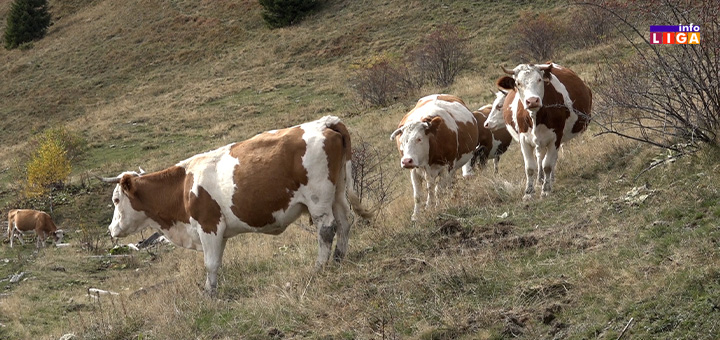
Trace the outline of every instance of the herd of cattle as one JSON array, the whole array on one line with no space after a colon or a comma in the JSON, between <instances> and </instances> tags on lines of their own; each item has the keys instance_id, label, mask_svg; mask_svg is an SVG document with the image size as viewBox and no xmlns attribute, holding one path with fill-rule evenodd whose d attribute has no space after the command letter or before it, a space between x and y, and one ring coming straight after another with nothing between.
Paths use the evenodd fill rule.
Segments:
<instances>
[{"instance_id":1,"label":"herd of cattle","mask_svg":"<svg viewBox=\"0 0 720 340\"><path fill-rule=\"evenodd\" d=\"M285 129L268 131L247 140L191 157L169 168L153 173L125 172L102 181L117 184L111 197L115 208L109 230L112 237L124 237L148 227L155 229L176 245L203 252L207 276L204 290L212 294L217 288L217 274L228 237L249 232L279 235L303 213L308 213L316 227L319 246L316 267L322 267L330 258L333 240L337 237L333 258L340 261L347 252L351 210L367 220L374 214L362 206L353 190L351 168L351 141L347 128L337 117L327 116L317 120ZM494 159L496 172L498 159L514 138L520 145L525 163L526 185L524 200L533 198L536 174L544 197L551 192L559 146L585 130L589 121L592 98L591 92L575 72L556 64L520 64L497 81L498 91L494 103L472 113L460 98L450 95L432 95L421 98L413 109L405 115L391 135L401 154L400 165L410 170L415 203L411 219L417 219L423 200L421 184L425 182L427 192L426 205L431 207L438 192L450 185L457 169L462 168L463 177L471 175L474 163ZM46 213L29 210L13 210L9 212L8 235L10 243L23 232L36 232L39 247L50 234L58 242L63 236Z\"/></svg>"}]
</instances>

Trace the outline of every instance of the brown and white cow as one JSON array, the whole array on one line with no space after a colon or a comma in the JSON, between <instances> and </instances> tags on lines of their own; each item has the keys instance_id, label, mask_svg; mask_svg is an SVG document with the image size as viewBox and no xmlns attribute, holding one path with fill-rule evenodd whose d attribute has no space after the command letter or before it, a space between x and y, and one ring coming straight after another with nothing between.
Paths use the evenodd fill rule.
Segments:
<instances>
[{"instance_id":1,"label":"brown and white cow","mask_svg":"<svg viewBox=\"0 0 720 340\"><path fill-rule=\"evenodd\" d=\"M498 129L494 131L487 128L485 124L492 110L492 104L488 104L472 112L477 121L478 131L478 145L470 164L471 169L478 161L483 168L489 158L494 160L494 172L498 174L498 164L500 157L508 148L513 139L509 132L505 129Z\"/></svg>"},{"instance_id":2,"label":"brown and white cow","mask_svg":"<svg viewBox=\"0 0 720 340\"><path fill-rule=\"evenodd\" d=\"M491 129L497 129L503 121L507 129L520 144L524 159L527 182L524 199L530 199L534 191L534 178L536 171L542 188L541 196L547 196L551 191L554 179L554 171L560 146L586 130L590 119L592 102L592 92L572 70L553 63L539 65L521 64L510 71L503 69L509 76L499 78L496 85L501 89L493 106L493 110L485 126ZM502 108L497 103L504 97ZM502 119L498 118L502 112Z\"/></svg>"},{"instance_id":3,"label":"brown and white cow","mask_svg":"<svg viewBox=\"0 0 720 340\"><path fill-rule=\"evenodd\" d=\"M401 154L400 164L402 168L411 169L411 179L413 187L415 204L412 216L412 221L416 219L420 210L421 198L421 183L424 176L428 193L426 203L428 207L432 205L439 190L448 186L456 170L462 167L464 176L470 175L471 168L469 163L478 144L478 129L476 119L461 99L455 96L443 94L435 94L421 98L413 109L404 116L396 129L389 138L396 141L398 149Z\"/></svg>"},{"instance_id":4,"label":"brown and white cow","mask_svg":"<svg viewBox=\"0 0 720 340\"><path fill-rule=\"evenodd\" d=\"M338 117L327 116L318 120L284 129L265 132L245 141L227 145L215 150L194 156L162 171L141 175L134 172L126 172L104 181L117 183L112 198L116 210L109 228L112 237L124 237L148 226L163 233L173 244L203 252L207 275L205 290L213 295L217 286L217 274L227 239L239 234L252 232L278 235L304 212L308 212L317 228L319 247L316 264L319 268L328 261L334 237L338 236L333 258L341 260L347 252L350 224L349 219L350 209L349 198L354 211L366 218L370 217L370 212L362 208L352 188L350 134Z\"/></svg>"},{"instance_id":5,"label":"brown and white cow","mask_svg":"<svg viewBox=\"0 0 720 340\"><path fill-rule=\"evenodd\" d=\"M37 236L36 241L36 247L39 248L45 245L45 240L47 236L52 236L55 244L60 243L63 237L63 230L57 228L51 218L47 213L40 211L28 209L13 209L8 212L8 235L11 249L13 246L13 239L17 238L24 244L23 233L30 233L34 232Z\"/></svg>"}]
</instances>

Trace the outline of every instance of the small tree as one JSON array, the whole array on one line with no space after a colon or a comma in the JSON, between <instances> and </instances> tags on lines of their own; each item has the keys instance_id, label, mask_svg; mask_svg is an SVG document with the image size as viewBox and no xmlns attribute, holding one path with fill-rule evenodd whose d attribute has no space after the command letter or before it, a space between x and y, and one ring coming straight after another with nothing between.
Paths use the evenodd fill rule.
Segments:
<instances>
[{"instance_id":1,"label":"small tree","mask_svg":"<svg viewBox=\"0 0 720 340\"><path fill-rule=\"evenodd\" d=\"M470 54L468 44L468 39L465 35L457 26L450 24L445 24L432 31L429 35L425 37L422 43L413 53L415 65L426 80L439 86L444 87L451 85L454 81L455 77L463 70L470 66Z\"/></svg>"},{"instance_id":2,"label":"small tree","mask_svg":"<svg viewBox=\"0 0 720 340\"><path fill-rule=\"evenodd\" d=\"M47 0L15 0L8 15L4 35L4 45L6 49L13 49L25 43L42 38L45 34L51 22L51 16L48 10L48 4Z\"/></svg>"},{"instance_id":3,"label":"small tree","mask_svg":"<svg viewBox=\"0 0 720 340\"><path fill-rule=\"evenodd\" d=\"M278 28L292 25L300 20L306 15L319 6L319 0L259 0L260 5L264 8L262 15L267 25L272 28Z\"/></svg>"}]
</instances>

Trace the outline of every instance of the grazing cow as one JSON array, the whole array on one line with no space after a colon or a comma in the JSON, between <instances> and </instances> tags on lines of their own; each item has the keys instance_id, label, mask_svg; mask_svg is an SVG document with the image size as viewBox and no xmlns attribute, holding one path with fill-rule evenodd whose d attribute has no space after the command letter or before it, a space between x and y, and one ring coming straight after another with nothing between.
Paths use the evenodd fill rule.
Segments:
<instances>
[{"instance_id":1,"label":"grazing cow","mask_svg":"<svg viewBox=\"0 0 720 340\"><path fill-rule=\"evenodd\" d=\"M551 191L554 178L554 170L560 146L564 143L585 131L590 119L592 100L592 92L572 70L553 63L539 65L521 64L510 71L503 68L506 73L513 76L505 76L498 79L497 85L503 92L498 93L497 103L501 97L505 96L502 108L503 119L507 129L520 144L524 159L527 182L524 199L531 199L534 192L534 177L537 172L539 182L542 186L541 196L547 196ZM496 103L486 124L487 128L498 128L498 111Z\"/></svg>"},{"instance_id":2,"label":"grazing cow","mask_svg":"<svg viewBox=\"0 0 720 340\"><path fill-rule=\"evenodd\" d=\"M499 129L494 131L487 128L485 124L492 110L492 104L488 104L472 112L477 121L478 131L478 145L470 164L471 169L478 162L484 167L488 159L494 159L494 172L498 174L498 164L500 157L507 149L513 138L506 129Z\"/></svg>"},{"instance_id":3,"label":"grazing cow","mask_svg":"<svg viewBox=\"0 0 720 340\"><path fill-rule=\"evenodd\" d=\"M45 240L47 236L52 236L55 244L60 243L64 234L62 229L58 229L48 214L41 211L26 209L13 209L8 212L8 237L10 241L10 247L13 248L13 239L18 238L24 246L23 234L33 232L37 235L36 246L38 248L45 245Z\"/></svg>"},{"instance_id":4,"label":"grazing cow","mask_svg":"<svg viewBox=\"0 0 720 340\"><path fill-rule=\"evenodd\" d=\"M462 167L464 176L470 175L471 168L469 163L478 144L478 129L476 119L461 99L455 96L435 94L421 98L413 109L403 117L395 131L391 134L390 139L396 141L401 157L401 168L411 169L411 179L413 187L415 204L411 220L416 220L419 212L422 198L420 185L423 176L426 182L427 192L426 206L431 206L435 200L435 196L441 188L447 187L457 169Z\"/></svg>"},{"instance_id":5,"label":"grazing cow","mask_svg":"<svg viewBox=\"0 0 720 340\"><path fill-rule=\"evenodd\" d=\"M268 131L243 142L231 144L212 151L194 156L162 171L141 175L134 172L125 172L114 178L104 178L106 182L117 183L112 198L115 208L113 219L109 227L111 237L124 237L148 226L162 233L174 244L203 252L207 274L205 290L214 295L217 285L217 274L227 239L241 233L256 232L276 235L281 233L304 212L308 212L317 228L319 247L316 264L319 269L328 261L334 236L338 236L334 257L338 261L347 253L349 230L350 199L353 210L366 219L372 214L361 207L359 200L352 188L350 134L338 117L327 116L318 120L285 129Z\"/></svg>"}]
</instances>

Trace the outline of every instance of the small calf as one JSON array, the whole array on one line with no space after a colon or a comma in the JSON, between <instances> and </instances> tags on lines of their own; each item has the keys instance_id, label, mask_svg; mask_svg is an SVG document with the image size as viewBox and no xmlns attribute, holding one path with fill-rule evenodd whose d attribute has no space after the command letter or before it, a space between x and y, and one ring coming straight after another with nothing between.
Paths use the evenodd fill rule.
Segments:
<instances>
[{"instance_id":1,"label":"small calf","mask_svg":"<svg viewBox=\"0 0 720 340\"><path fill-rule=\"evenodd\" d=\"M13 248L13 239L17 238L24 244L22 235L26 233L30 233L34 231L37 236L36 245L37 248L44 246L44 241L48 235L52 235L55 244L60 243L63 237L63 230L57 228L49 215L45 212L27 209L13 209L8 212L8 237L10 241L10 247Z\"/></svg>"}]
</instances>

